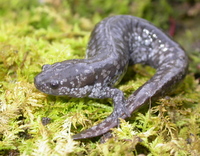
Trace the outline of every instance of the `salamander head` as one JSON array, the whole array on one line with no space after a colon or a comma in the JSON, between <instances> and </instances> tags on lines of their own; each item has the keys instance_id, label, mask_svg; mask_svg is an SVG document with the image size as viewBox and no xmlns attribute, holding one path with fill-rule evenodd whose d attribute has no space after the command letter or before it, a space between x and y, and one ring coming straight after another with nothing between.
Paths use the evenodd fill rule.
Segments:
<instances>
[{"instance_id":1,"label":"salamander head","mask_svg":"<svg viewBox=\"0 0 200 156\"><path fill-rule=\"evenodd\" d=\"M37 75L34 80L34 83L37 89L47 94L54 95L62 95L60 96L67 95L73 97L83 97L87 95L90 91L91 87L94 83L94 74L93 69L89 68L88 64L83 61L85 60L66 60L68 61L59 62L52 65L44 65L42 68L42 72Z\"/></svg>"}]
</instances>

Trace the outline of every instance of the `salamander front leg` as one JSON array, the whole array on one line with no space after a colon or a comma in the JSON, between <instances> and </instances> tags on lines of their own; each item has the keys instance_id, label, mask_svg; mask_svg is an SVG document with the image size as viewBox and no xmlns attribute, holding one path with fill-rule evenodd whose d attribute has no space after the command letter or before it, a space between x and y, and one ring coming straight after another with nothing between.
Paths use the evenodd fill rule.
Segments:
<instances>
[{"instance_id":1,"label":"salamander front leg","mask_svg":"<svg viewBox=\"0 0 200 156\"><path fill-rule=\"evenodd\" d=\"M103 99L105 98L109 98L113 99L114 108L113 112L113 116L114 114L115 118L119 118L119 113L120 115L123 111L125 113L127 117L130 117L130 113L128 109L127 110L125 103L126 105L126 99L125 101L124 95L122 91L116 88L106 87L100 87L98 88L94 87L94 88L88 97L95 98Z\"/></svg>"}]
</instances>

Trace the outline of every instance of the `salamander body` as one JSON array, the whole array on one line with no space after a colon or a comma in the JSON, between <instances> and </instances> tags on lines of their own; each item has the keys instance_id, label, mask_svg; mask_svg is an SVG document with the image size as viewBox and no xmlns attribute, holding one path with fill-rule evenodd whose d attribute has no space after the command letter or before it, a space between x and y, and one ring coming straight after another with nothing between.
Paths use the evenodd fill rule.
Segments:
<instances>
[{"instance_id":1,"label":"salamander body","mask_svg":"<svg viewBox=\"0 0 200 156\"><path fill-rule=\"evenodd\" d=\"M143 19L128 15L119 15L106 18L96 25L91 35L86 52L86 59L78 59L68 60L50 65L44 65L41 72L35 78L34 82L37 89L47 94L73 97L108 98L113 98L114 110L104 121L97 125L80 133L73 136L74 139L80 139L89 138L101 135L107 132L112 128L118 125L118 119L121 118L125 119L132 113L141 106L148 103L152 98L156 98L165 94L172 89L174 85L181 81L184 77L187 71L188 61L186 54L182 48L159 29L147 21ZM127 99L125 99L122 91L114 87L120 81L126 72L128 65L143 64L148 65L156 69L155 75L143 85L139 88Z\"/></svg>"}]
</instances>

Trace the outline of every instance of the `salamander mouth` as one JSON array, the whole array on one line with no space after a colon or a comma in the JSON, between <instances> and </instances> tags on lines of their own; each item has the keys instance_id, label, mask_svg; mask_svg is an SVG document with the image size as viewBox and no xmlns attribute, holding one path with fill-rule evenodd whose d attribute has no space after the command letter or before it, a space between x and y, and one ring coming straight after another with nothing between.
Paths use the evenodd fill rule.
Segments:
<instances>
[{"instance_id":1,"label":"salamander mouth","mask_svg":"<svg viewBox=\"0 0 200 156\"><path fill-rule=\"evenodd\" d=\"M34 84L37 89L40 90L40 86L39 88L40 85L38 85L40 81L39 80L37 75L34 79Z\"/></svg>"}]
</instances>

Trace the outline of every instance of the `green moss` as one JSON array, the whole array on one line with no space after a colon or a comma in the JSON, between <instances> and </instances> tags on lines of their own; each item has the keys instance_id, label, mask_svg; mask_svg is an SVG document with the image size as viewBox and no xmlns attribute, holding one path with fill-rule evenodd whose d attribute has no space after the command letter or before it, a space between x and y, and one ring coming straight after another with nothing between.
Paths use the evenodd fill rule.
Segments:
<instances>
[{"instance_id":1,"label":"green moss","mask_svg":"<svg viewBox=\"0 0 200 156\"><path fill-rule=\"evenodd\" d=\"M79 1L64 1L62 5L55 7L51 5L39 4L37 0L20 2L19 0L4 1L0 0L0 76L0 155L65 155L137 155L141 154L150 155L200 155L200 150L199 146L200 142L199 130L200 116L200 86L194 78L194 73L198 73L196 67L199 62L198 49L188 57L195 62L189 69L189 73L184 80L169 97L164 98L152 104L147 108L141 109L136 113L127 121L121 120L121 127L112 129L114 137L103 144L99 144L98 140L73 141L70 136L101 122L112 112L112 101L108 99L102 100L85 98L81 99L73 98L64 98L45 95L37 90L34 86L33 82L35 75L41 71L41 66L46 63L50 64L67 59L80 58L84 58L86 46L91 30L97 22L103 18L112 14L132 14L133 12L137 15L150 18L153 22L158 23L162 10L161 8L167 6L167 12L161 22L166 23L167 19L171 13L170 5L164 0L157 3L163 7L159 8L156 8L150 0L143 1L118 1L113 5L113 1L89 1L90 8L86 6L86 3ZM138 65L133 67L130 67L122 82L117 87L124 91L126 97L148 80L156 71L151 68ZM155 8L159 13L153 18L149 8ZM46 125L42 125L42 120L46 117L50 119L50 123ZM192 33L186 33L186 38L192 38Z\"/></svg>"}]
</instances>

